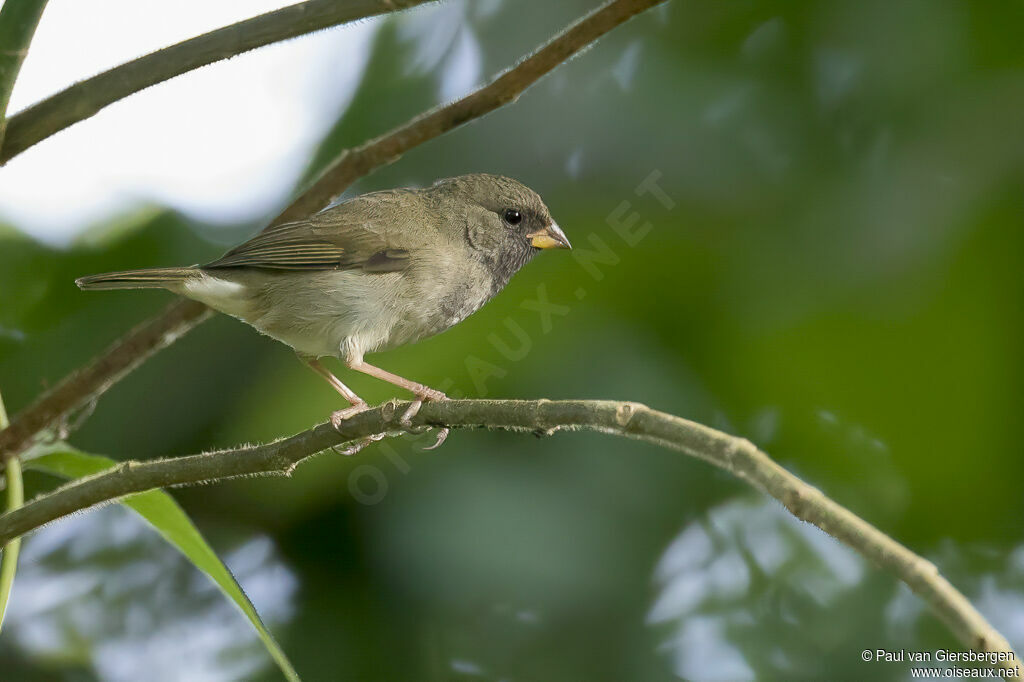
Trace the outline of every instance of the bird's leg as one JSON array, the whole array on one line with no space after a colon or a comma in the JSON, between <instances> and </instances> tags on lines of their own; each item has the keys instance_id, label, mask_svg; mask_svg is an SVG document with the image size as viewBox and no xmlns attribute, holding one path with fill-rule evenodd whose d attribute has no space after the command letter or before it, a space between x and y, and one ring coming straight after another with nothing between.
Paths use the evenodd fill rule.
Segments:
<instances>
[{"instance_id":1,"label":"bird's leg","mask_svg":"<svg viewBox=\"0 0 1024 682\"><path fill-rule=\"evenodd\" d=\"M324 379L353 406L357 406L366 405L366 402L344 384L332 373L320 363L318 359L313 358L303 357L302 359L305 364Z\"/></svg>"},{"instance_id":2,"label":"bird's leg","mask_svg":"<svg viewBox=\"0 0 1024 682\"><path fill-rule=\"evenodd\" d=\"M350 389L320 363L318 359L300 356L301 360L316 373L322 377L352 405L349 407L332 413L330 419L335 428L340 428L341 422L369 408L368 404Z\"/></svg>"},{"instance_id":3,"label":"bird's leg","mask_svg":"<svg viewBox=\"0 0 1024 682\"><path fill-rule=\"evenodd\" d=\"M409 380L367 363L360 358L346 361L347 367L390 383L411 392L420 402L429 401L446 400L447 396L441 392L421 384Z\"/></svg>"},{"instance_id":4,"label":"bird's leg","mask_svg":"<svg viewBox=\"0 0 1024 682\"><path fill-rule=\"evenodd\" d=\"M411 420L418 412L424 401L433 401L446 400L447 396L442 392L409 380L367 363L360 358L351 358L345 362L349 368L385 381L411 392L416 398L402 416L398 422L408 429L411 425ZM448 435L449 430L446 426L440 431L438 439L434 446L427 449L432 449L440 445Z\"/></svg>"}]
</instances>

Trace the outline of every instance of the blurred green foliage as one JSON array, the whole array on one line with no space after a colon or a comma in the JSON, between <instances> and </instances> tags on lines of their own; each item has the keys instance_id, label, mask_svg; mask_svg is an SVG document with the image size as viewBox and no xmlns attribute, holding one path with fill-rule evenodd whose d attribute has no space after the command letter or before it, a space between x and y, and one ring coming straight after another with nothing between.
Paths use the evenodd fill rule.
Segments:
<instances>
[{"instance_id":1,"label":"blurred green foliage","mask_svg":"<svg viewBox=\"0 0 1024 682\"><path fill-rule=\"evenodd\" d=\"M203 572L215 583L226 598L234 602L249 620L268 652L289 682L295 682L299 679L293 667L260 618L252 604L228 569L217 556L181 507L165 490L157 489L126 497L122 503L148 522L166 541L184 555L197 568ZM99 474L118 466L118 462L109 458L81 452L61 442L50 447L37 448L23 455L29 468L62 478L75 480Z\"/></svg>"},{"instance_id":2,"label":"blurred green foliage","mask_svg":"<svg viewBox=\"0 0 1024 682\"><path fill-rule=\"evenodd\" d=\"M960 1L706 3L675 1L616 30L501 111L416 149L358 184L353 193L478 171L510 174L539 190L578 250L539 257L494 302L449 333L377 358L389 370L467 396L634 399L751 438L789 468L937 564L1017 646L1024 644L1024 550L1022 542L1024 459L1017 431L1022 399L1024 199L1021 192L1024 62L1019 5ZM674 453L593 434L565 434L539 440L486 431L455 433L439 452L419 452L426 440L375 446L350 459L324 455L286 479L248 480L173 493L220 550L268 535L297 583L290 618L273 630L306 681L317 680L905 679L906 666L860 662L861 649L959 647L942 626L893 580L719 472ZM337 397L280 345L220 316L176 343L105 395L73 440L81 448L123 459L182 454L287 435L316 423L338 406ZM11 412L169 300L159 292L79 293L75 276L121 268L203 262L254 225L217 229L157 207L93 228L65 250L41 246L9 226L0 230L0 386ZM359 90L311 162L310 173L338 153L437 103L446 53L431 9L383 25ZM501 69L590 4L528 2L469 5L460 18L480 46L483 74ZM93 649L59 664L16 636L0 638L0 655L18 663L19 679L84 679ZM651 228L635 245L628 245L612 224L635 211ZM394 395L388 385L345 374L356 391L374 402ZM596 238L615 254L598 272L579 261ZM636 188L655 171L672 207ZM539 287L559 311L546 319L535 310Z\"/></svg>"}]
</instances>

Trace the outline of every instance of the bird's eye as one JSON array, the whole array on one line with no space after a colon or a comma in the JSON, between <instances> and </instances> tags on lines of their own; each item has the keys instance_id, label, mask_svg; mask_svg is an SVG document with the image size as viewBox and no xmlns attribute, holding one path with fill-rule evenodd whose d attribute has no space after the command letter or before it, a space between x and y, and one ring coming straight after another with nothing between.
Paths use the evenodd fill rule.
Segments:
<instances>
[{"instance_id":1,"label":"bird's eye","mask_svg":"<svg viewBox=\"0 0 1024 682\"><path fill-rule=\"evenodd\" d=\"M511 225L516 225L520 223L522 219L522 215L521 212L515 209L507 209L504 213L504 220Z\"/></svg>"}]
</instances>

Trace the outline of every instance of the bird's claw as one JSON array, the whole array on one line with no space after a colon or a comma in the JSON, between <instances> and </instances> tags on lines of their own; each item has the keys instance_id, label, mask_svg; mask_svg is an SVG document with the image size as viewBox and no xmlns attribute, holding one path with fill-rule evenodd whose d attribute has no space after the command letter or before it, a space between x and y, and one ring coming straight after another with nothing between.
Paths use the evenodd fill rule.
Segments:
<instances>
[{"instance_id":1,"label":"bird's claw","mask_svg":"<svg viewBox=\"0 0 1024 682\"><path fill-rule=\"evenodd\" d=\"M407 430L411 429L412 427L411 419L417 415L424 401L418 397L416 400L412 401L399 419L399 424Z\"/></svg>"},{"instance_id":2,"label":"bird's claw","mask_svg":"<svg viewBox=\"0 0 1024 682\"><path fill-rule=\"evenodd\" d=\"M350 456L356 454L367 446L382 439L386 436L385 432L364 437L351 442L342 447L332 445L332 449L338 454L345 456Z\"/></svg>"},{"instance_id":3,"label":"bird's claw","mask_svg":"<svg viewBox=\"0 0 1024 682\"><path fill-rule=\"evenodd\" d=\"M371 408L366 402L352 405L350 407L335 411L330 416L330 421L335 430L340 430L343 423L352 417Z\"/></svg>"},{"instance_id":4,"label":"bird's claw","mask_svg":"<svg viewBox=\"0 0 1024 682\"><path fill-rule=\"evenodd\" d=\"M425 387L422 391L416 394L416 399L411 402L398 420L399 425L406 431L412 433L421 433L429 428L427 425L414 426L411 421L418 413L425 401L447 400L447 396L442 392ZM333 446L332 449L339 454L347 456L354 455L370 444L384 438L388 434L380 433L360 438L349 443L343 447ZM371 408L367 403L359 403L334 412L330 416L330 422L335 429L340 431L344 422L356 415ZM428 450L436 449L444 443L450 432L449 427L443 427L438 430L437 438L434 444L423 449Z\"/></svg>"},{"instance_id":5,"label":"bird's claw","mask_svg":"<svg viewBox=\"0 0 1024 682\"><path fill-rule=\"evenodd\" d=\"M399 420L399 424L405 429L410 432L420 432L425 431L428 427L424 426L414 427L411 422L412 418L416 416L425 401L434 401L447 400L447 396L443 392L424 387L422 391L416 394L416 399L412 401ZM435 449L444 443L450 432L449 427L442 427L438 432L437 438L434 444L423 449L428 450Z\"/></svg>"},{"instance_id":6,"label":"bird's claw","mask_svg":"<svg viewBox=\"0 0 1024 682\"><path fill-rule=\"evenodd\" d=\"M348 456L355 455L369 443L361 439L347 444L343 447L337 446L331 446L331 449L338 454L344 456Z\"/></svg>"},{"instance_id":7,"label":"bird's claw","mask_svg":"<svg viewBox=\"0 0 1024 682\"><path fill-rule=\"evenodd\" d=\"M450 427L442 427L438 432L436 442L432 445L424 448L424 450L433 450L439 447L444 443L448 436L450 432Z\"/></svg>"},{"instance_id":8,"label":"bird's claw","mask_svg":"<svg viewBox=\"0 0 1024 682\"><path fill-rule=\"evenodd\" d=\"M446 394L440 391L424 386L421 390L415 393L417 400L425 402L428 401L438 401L447 400L448 398Z\"/></svg>"}]
</instances>

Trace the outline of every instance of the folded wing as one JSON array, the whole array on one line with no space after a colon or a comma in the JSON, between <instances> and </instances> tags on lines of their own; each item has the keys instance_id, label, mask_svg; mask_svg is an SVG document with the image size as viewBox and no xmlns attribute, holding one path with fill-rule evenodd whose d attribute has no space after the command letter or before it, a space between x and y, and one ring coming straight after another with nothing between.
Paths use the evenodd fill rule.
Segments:
<instances>
[{"instance_id":1,"label":"folded wing","mask_svg":"<svg viewBox=\"0 0 1024 682\"><path fill-rule=\"evenodd\" d=\"M386 215L368 215L357 206L343 204L306 220L271 227L229 251L220 258L202 267L206 269L241 268L256 268L278 270L339 270L360 268L368 272L394 272L404 270L409 264L409 251L386 240ZM360 198L349 203L360 204Z\"/></svg>"}]
</instances>

